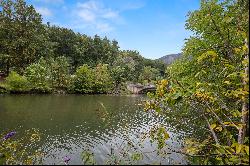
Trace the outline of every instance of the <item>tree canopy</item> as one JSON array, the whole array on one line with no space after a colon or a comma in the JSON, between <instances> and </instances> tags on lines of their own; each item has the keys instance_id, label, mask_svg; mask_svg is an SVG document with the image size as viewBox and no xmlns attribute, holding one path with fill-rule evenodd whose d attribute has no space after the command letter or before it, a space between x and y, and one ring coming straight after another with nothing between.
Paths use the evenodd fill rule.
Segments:
<instances>
[{"instance_id":1,"label":"tree canopy","mask_svg":"<svg viewBox=\"0 0 250 166\"><path fill-rule=\"evenodd\" d=\"M152 101L146 103L146 110L154 109L161 114L169 114L174 111L180 112L179 116L186 116L189 114L195 114L200 118L204 119L203 124L199 124L200 127L206 126L207 130L204 131L204 136L198 136L194 139L188 140L186 146L186 153L192 156L201 156L196 160L200 164L249 164L249 135L247 134L249 130L248 118L249 108L249 68L248 70L249 62L248 58L249 52L249 8L249 1L244 0L230 1L226 0L222 1L214 0L202 0L200 9L194 11L189 13L186 25L187 29L193 31L193 35L187 39L183 49L183 57L168 67L166 71L167 75L166 79L159 81L156 94L151 96ZM188 123L192 123L191 119Z\"/></svg>"},{"instance_id":2,"label":"tree canopy","mask_svg":"<svg viewBox=\"0 0 250 166\"><path fill-rule=\"evenodd\" d=\"M99 85L95 84L93 93L102 93L116 89L120 89L122 84L128 81L133 82L140 82L139 77L143 71L145 66L151 66L152 69L161 71L161 75L164 76L165 65L159 61L143 58L137 51L127 50L121 50L117 41L96 35L92 37L84 34L77 33L70 29L42 23L42 17L36 11L32 5L28 5L24 0L2 0L0 4L0 72L7 76L9 75L10 71L14 71L28 79L32 83L31 88L41 84L45 91L55 88L64 88L72 90L71 82L74 82L74 76L79 76L79 67L87 65L97 73L107 69L106 73L100 73L100 77L96 75L101 84L106 84L114 83L114 86L108 88L100 89ZM41 67L41 57L47 64ZM83 89L76 92L90 92ZM40 81L51 80L48 84Z\"/></svg>"}]
</instances>

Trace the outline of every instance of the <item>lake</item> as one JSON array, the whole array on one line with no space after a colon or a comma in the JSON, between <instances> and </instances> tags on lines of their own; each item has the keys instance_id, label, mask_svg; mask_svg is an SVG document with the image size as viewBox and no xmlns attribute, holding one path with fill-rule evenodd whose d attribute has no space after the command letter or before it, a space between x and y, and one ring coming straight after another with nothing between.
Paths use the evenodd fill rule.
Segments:
<instances>
[{"instance_id":1,"label":"lake","mask_svg":"<svg viewBox=\"0 0 250 166\"><path fill-rule=\"evenodd\" d=\"M170 135L170 139L166 142L168 146L176 150L180 150L186 132L180 130L176 131L174 127L168 124L167 120L161 117L157 117L152 113L143 111L143 107L139 105L145 97L141 95L121 96L95 95L4 95L0 97L0 132L17 131L17 135L21 135L25 130L34 128L39 130L41 134L41 142L36 146L44 152L43 164L63 164L63 157L67 156L71 158L68 164L83 164L81 157L81 153L86 150L92 151L95 155L97 164L105 164L108 156L111 152L111 147L113 147L113 152L117 154L121 148L127 144L127 138L136 144L137 149L144 152L150 152L157 148L157 143L151 143L148 138L142 143L142 147L137 145L138 139L143 133L148 131L154 126L160 124L164 125ZM161 164L187 164L186 157L178 153L171 153L165 158L157 156L155 151L152 153L145 153L142 160L137 164L152 164L161 162Z\"/></svg>"}]
</instances>

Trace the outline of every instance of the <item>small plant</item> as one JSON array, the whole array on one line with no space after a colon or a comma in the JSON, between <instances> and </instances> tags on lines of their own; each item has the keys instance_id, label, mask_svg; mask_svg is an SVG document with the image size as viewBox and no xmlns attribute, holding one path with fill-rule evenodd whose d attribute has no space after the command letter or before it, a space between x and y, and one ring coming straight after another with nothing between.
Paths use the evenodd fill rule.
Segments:
<instances>
[{"instance_id":1,"label":"small plant","mask_svg":"<svg viewBox=\"0 0 250 166\"><path fill-rule=\"evenodd\" d=\"M82 159L84 163L84 165L95 165L96 163L94 156L94 154L88 150L87 151L83 151L82 154Z\"/></svg>"},{"instance_id":2,"label":"small plant","mask_svg":"<svg viewBox=\"0 0 250 166\"><path fill-rule=\"evenodd\" d=\"M40 140L40 134L38 130L34 129L26 131L24 136L22 137L18 137L19 133L15 131L12 131L8 133L4 134L0 134L0 165L21 165L25 164L26 165L37 164L41 164L42 155L41 151L38 150L34 151L28 148L29 146L37 144Z\"/></svg>"}]
</instances>

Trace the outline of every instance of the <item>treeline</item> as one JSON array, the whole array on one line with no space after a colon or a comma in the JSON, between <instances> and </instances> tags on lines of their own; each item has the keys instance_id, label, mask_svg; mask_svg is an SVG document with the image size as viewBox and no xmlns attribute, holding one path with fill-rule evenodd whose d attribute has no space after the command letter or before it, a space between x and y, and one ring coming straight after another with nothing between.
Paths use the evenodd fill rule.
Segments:
<instances>
[{"instance_id":1,"label":"treeline","mask_svg":"<svg viewBox=\"0 0 250 166\"><path fill-rule=\"evenodd\" d=\"M117 91L121 90L122 84L128 81L133 82L148 83L156 80L164 76L165 66L162 62L143 58L137 51L127 50L120 50L118 42L114 40L110 40L106 37L102 38L97 35L91 37L83 34L77 33L69 29L56 26L51 26L48 22L45 26L42 22L41 14L37 13L32 5L27 5L24 0L2 0L0 3L0 72L2 76L7 77L5 84L1 84L2 88L15 92L21 92L33 90L39 92L50 92L54 89L65 89L71 92L84 93L107 93L113 91Z\"/></svg>"}]
</instances>

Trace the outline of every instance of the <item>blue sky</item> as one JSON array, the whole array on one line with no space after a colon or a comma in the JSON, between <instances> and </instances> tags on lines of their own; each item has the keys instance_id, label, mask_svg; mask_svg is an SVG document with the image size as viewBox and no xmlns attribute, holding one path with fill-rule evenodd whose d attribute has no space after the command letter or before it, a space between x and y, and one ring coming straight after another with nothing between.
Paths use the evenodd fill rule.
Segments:
<instances>
[{"instance_id":1,"label":"blue sky","mask_svg":"<svg viewBox=\"0 0 250 166\"><path fill-rule=\"evenodd\" d=\"M52 24L72 29L73 31L93 36L97 34L103 37L106 36L110 39L114 39L118 41L121 49L130 49L139 51L142 56L152 59L157 59L167 54L180 53L184 43L184 39L189 37L192 34L184 28L186 18L188 12L199 8L199 0L27 0L28 4L32 4L36 9L42 15L44 23L49 22Z\"/></svg>"}]
</instances>

